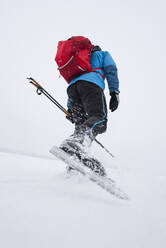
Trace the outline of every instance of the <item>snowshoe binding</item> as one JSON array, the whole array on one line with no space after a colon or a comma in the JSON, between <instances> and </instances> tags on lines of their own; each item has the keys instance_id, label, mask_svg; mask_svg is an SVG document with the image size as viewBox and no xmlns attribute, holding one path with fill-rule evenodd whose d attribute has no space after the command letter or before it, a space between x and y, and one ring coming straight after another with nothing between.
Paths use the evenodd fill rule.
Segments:
<instances>
[{"instance_id":1,"label":"snowshoe binding","mask_svg":"<svg viewBox=\"0 0 166 248\"><path fill-rule=\"evenodd\" d=\"M106 176L106 173L104 168L100 162L96 159L88 156L86 152L84 150L82 146L83 145L78 142L73 141L75 140L69 139L59 147L71 156L76 156L77 159L84 165L89 168L97 174L101 176ZM69 171L73 170L70 166L68 169Z\"/></svg>"}]
</instances>

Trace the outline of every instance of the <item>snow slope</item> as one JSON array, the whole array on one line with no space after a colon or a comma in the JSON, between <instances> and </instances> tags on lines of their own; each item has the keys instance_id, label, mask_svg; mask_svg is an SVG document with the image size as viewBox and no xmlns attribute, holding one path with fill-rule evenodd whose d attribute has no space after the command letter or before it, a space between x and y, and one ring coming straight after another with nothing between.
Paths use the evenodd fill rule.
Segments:
<instances>
[{"instance_id":1,"label":"snow slope","mask_svg":"<svg viewBox=\"0 0 166 248\"><path fill-rule=\"evenodd\" d=\"M0 52L1 56L0 65L1 74L0 93L0 248L41 248L45 247L70 248L102 248L162 248L166 246L166 163L165 148L166 134L165 130L166 124L165 108L166 104L165 63L166 45L166 17L165 13L166 5L166 0L118 0L114 1L78 0L62 1L50 0L44 1L0 0L0 15L1 41ZM109 156L96 146L94 150L97 158L103 160L108 172L131 197L131 202L122 202L80 176L66 179L64 173L64 164L53 158L48 152L52 145L58 145L73 132L73 127L65 118L64 114L42 95L37 97L35 88L27 82L26 77L33 77L58 101L65 107L67 99L66 89L67 85L63 78L59 78L57 67L54 60L57 48L58 41L66 39L74 35L83 35L91 39L92 43L100 45L102 49L110 51L118 67L118 73L120 81L120 106L114 113L108 112L108 125L107 132L99 137L99 141L116 156L114 160L110 160ZM106 83L105 95L108 105L110 97Z\"/></svg>"},{"instance_id":2,"label":"snow slope","mask_svg":"<svg viewBox=\"0 0 166 248\"><path fill-rule=\"evenodd\" d=\"M166 201L166 195L165 190L166 184L165 175L150 174L142 171L137 172L128 169L124 171L119 168L107 168L108 172L131 197L131 201L128 202L119 200L109 194L81 176L66 177L64 164L56 159L42 158L36 158L28 156L0 152L0 247L7 248L44 248L48 247L69 248L80 248L101 247L108 248L112 247L117 248L141 248L148 247L155 248L157 247L164 248L166 241L166 217L165 213Z\"/></svg>"}]
</instances>

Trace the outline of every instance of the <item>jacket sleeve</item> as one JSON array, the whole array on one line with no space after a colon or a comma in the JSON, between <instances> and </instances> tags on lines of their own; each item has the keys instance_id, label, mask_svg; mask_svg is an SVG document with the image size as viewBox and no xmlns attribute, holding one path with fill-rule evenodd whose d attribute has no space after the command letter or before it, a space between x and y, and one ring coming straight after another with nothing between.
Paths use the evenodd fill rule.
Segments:
<instances>
[{"instance_id":1,"label":"jacket sleeve","mask_svg":"<svg viewBox=\"0 0 166 248\"><path fill-rule=\"evenodd\" d=\"M71 103L69 97L67 100L67 108L70 109L71 109Z\"/></svg>"},{"instance_id":2,"label":"jacket sleeve","mask_svg":"<svg viewBox=\"0 0 166 248\"><path fill-rule=\"evenodd\" d=\"M117 68L115 63L112 57L109 52L104 52L104 56L103 65L106 79L107 79L109 91L111 93L115 91L115 92L119 92L119 81L118 77Z\"/></svg>"}]
</instances>

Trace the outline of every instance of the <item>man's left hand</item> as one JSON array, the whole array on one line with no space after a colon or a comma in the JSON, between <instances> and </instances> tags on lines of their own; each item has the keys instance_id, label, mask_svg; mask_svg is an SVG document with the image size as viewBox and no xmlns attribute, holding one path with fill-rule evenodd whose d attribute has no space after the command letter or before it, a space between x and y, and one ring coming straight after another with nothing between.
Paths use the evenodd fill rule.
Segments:
<instances>
[{"instance_id":1,"label":"man's left hand","mask_svg":"<svg viewBox=\"0 0 166 248\"><path fill-rule=\"evenodd\" d=\"M117 92L113 92L109 94L111 95L111 97L109 105L109 110L110 108L111 112L115 111L118 107L120 99L119 101L119 93Z\"/></svg>"}]
</instances>

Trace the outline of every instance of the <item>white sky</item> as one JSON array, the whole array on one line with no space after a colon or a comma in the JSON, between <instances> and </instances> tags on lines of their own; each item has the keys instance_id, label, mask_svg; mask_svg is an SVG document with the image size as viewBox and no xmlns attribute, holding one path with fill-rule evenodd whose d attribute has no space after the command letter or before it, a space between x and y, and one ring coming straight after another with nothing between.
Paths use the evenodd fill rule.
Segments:
<instances>
[{"instance_id":1,"label":"white sky","mask_svg":"<svg viewBox=\"0 0 166 248\"><path fill-rule=\"evenodd\" d=\"M0 0L0 19L1 41L0 51L1 57L0 73L1 77L0 90L0 149L6 148L47 154L50 147L54 144L58 145L71 131L71 125L65 119L62 113L43 96L37 96L33 87L26 80L26 76L32 76L42 84L62 105L66 105L66 83L63 79L59 79L54 60L58 41L73 35L84 35L90 38L94 44L98 44L105 50L110 51L117 64L119 71L121 104L118 111L113 114L109 113L108 132L98 139L108 148L112 149L115 154L122 159L125 165L135 162L137 166L148 166L156 168L159 159L161 163L160 169L164 171L165 127L165 110L161 108L165 106L164 96L165 90L165 46L166 42L165 35L165 9L166 5L164 0L133 1L129 0L77 1L42 1ZM105 93L108 100L107 84Z\"/></svg>"}]
</instances>

